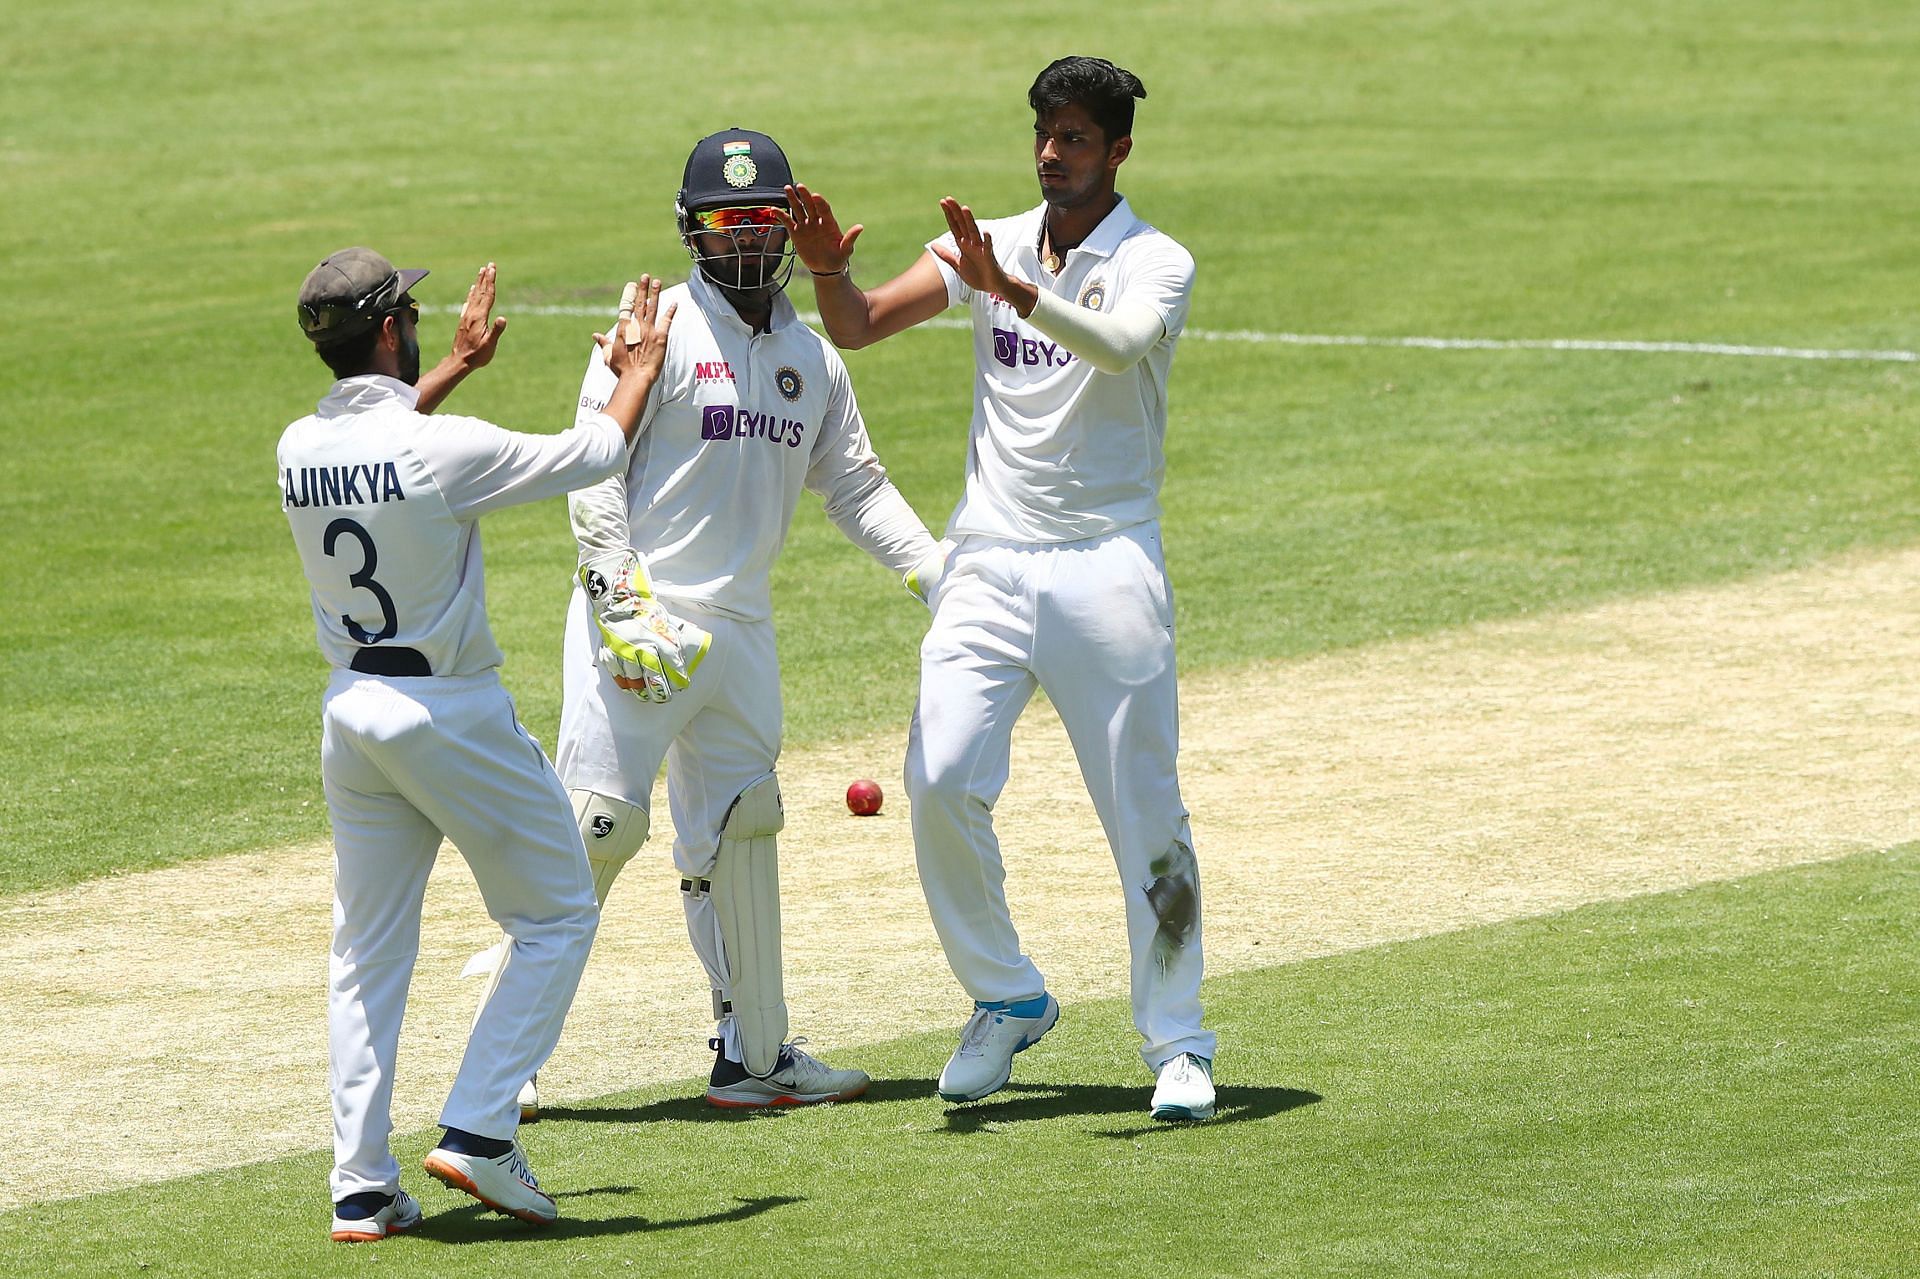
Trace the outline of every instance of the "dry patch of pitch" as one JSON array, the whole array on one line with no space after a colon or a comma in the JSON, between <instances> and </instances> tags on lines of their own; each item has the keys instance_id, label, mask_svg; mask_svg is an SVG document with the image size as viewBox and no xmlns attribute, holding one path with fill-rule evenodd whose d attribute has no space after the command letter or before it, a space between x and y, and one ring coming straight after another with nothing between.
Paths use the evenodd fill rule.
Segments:
<instances>
[{"instance_id":1,"label":"dry patch of pitch","mask_svg":"<svg viewBox=\"0 0 1920 1279\"><path fill-rule=\"evenodd\" d=\"M1920 665L1920 551L1902 551L1735 585L1619 602L1579 613L1504 622L1307 660L1216 672L1183 683L1183 773L1202 872L1210 972L1232 971L1890 845L1920 836L1920 714L1908 678ZM324 1013L330 901L328 849L312 845L237 856L0 901L0 1019L10 1028L0 1053L17 1140L0 1174L0 1208L325 1146L328 1138ZM859 1062L844 1046L961 1024L969 1007L947 972L919 896L898 776L904 741L899 733L787 756L781 770L790 823L781 844L793 1027L836 1061ZM708 993L687 943L663 829L616 885L568 1030L541 1083L555 1105L707 1069ZM1124 993L1123 925L1111 862L1058 721L1035 705L1016 738L1014 778L998 810L1016 923L1064 1003ZM478 988L456 976L470 952L493 941L463 862L448 850L431 882L394 1110L402 1131L430 1125L454 1071ZM851 818L840 797L855 776L880 777L889 797L880 817Z\"/></svg>"}]
</instances>

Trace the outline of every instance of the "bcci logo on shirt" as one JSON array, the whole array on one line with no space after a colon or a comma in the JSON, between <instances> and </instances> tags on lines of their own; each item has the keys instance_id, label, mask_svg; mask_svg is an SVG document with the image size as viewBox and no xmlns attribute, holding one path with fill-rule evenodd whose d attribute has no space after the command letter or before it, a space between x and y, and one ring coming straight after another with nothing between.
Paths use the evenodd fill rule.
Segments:
<instances>
[{"instance_id":1,"label":"bcci logo on shirt","mask_svg":"<svg viewBox=\"0 0 1920 1279\"><path fill-rule=\"evenodd\" d=\"M783 366L777 371L775 380L778 391L789 402L798 401L804 389L804 381L800 373L790 366Z\"/></svg>"},{"instance_id":2,"label":"bcci logo on shirt","mask_svg":"<svg viewBox=\"0 0 1920 1279\"><path fill-rule=\"evenodd\" d=\"M1103 281L1093 280L1088 282L1078 300L1080 306L1093 311L1098 311L1102 308L1105 298L1105 286Z\"/></svg>"}]
</instances>

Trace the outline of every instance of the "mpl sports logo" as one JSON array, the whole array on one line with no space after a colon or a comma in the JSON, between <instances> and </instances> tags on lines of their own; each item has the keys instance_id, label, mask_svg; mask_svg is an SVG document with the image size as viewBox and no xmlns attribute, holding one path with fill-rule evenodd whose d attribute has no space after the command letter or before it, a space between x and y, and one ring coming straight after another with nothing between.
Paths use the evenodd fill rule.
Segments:
<instances>
[{"instance_id":1,"label":"mpl sports logo","mask_svg":"<svg viewBox=\"0 0 1920 1279\"><path fill-rule=\"evenodd\" d=\"M1075 358L1069 351L1055 343L1023 336L1015 331L1003 329L996 326L992 328L994 356L997 362L1010 369L1041 366L1063 368L1072 363Z\"/></svg>"},{"instance_id":2,"label":"mpl sports logo","mask_svg":"<svg viewBox=\"0 0 1920 1279\"><path fill-rule=\"evenodd\" d=\"M697 385L719 382L733 383L735 378L729 362L722 360L713 361L696 361L694 365L695 381Z\"/></svg>"},{"instance_id":3,"label":"mpl sports logo","mask_svg":"<svg viewBox=\"0 0 1920 1279\"><path fill-rule=\"evenodd\" d=\"M805 422L783 418L771 413L758 413L728 404L712 404L702 408L701 440L706 441L722 441L758 439L796 449L804 439Z\"/></svg>"}]
</instances>

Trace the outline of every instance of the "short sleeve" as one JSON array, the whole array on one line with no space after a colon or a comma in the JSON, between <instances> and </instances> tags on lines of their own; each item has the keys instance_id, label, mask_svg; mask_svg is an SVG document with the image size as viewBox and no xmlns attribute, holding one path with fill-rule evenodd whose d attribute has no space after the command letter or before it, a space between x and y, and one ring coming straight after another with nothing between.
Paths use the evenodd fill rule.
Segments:
<instances>
[{"instance_id":1,"label":"short sleeve","mask_svg":"<svg viewBox=\"0 0 1920 1279\"><path fill-rule=\"evenodd\" d=\"M1161 317L1167 337L1176 339L1182 331L1188 315L1195 270L1194 260L1185 249L1168 238L1160 250L1129 270L1119 301L1147 306Z\"/></svg>"},{"instance_id":2,"label":"short sleeve","mask_svg":"<svg viewBox=\"0 0 1920 1279\"><path fill-rule=\"evenodd\" d=\"M927 251L946 284L949 307L970 301L973 292L948 263L932 250L937 244L953 251L955 247L953 234L949 233L927 244Z\"/></svg>"}]
</instances>

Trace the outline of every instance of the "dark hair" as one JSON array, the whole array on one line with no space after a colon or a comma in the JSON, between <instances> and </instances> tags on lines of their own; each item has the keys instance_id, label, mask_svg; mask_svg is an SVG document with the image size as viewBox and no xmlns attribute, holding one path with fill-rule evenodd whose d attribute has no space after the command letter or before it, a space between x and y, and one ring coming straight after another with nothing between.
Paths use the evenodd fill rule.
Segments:
<instances>
[{"instance_id":1,"label":"dark hair","mask_svg":"<svg viewBox=\"0 0 1920 1279\"><path fill-rule=\"evenodd\" d=\"M1073 104L1083 107L1102 131L1108 143L1131 135L1135 99L1144 99L1147 93L1138 77L1102 58L1071 56L1055 60L1040 73L1029 90L1029 105L1038 116Z\"/></svg>"},{"instance_id":2,"label":"dark hair","mask_svg":"<svg viewBox=\"0 0 1920 1279\"><path fill-rule=\"evenodd\" d=\"M316 352L338 379L366 373L372 364L373 350L384 326L377 326L362 334L316 348Z\"/></svg>"}]
</instances>

